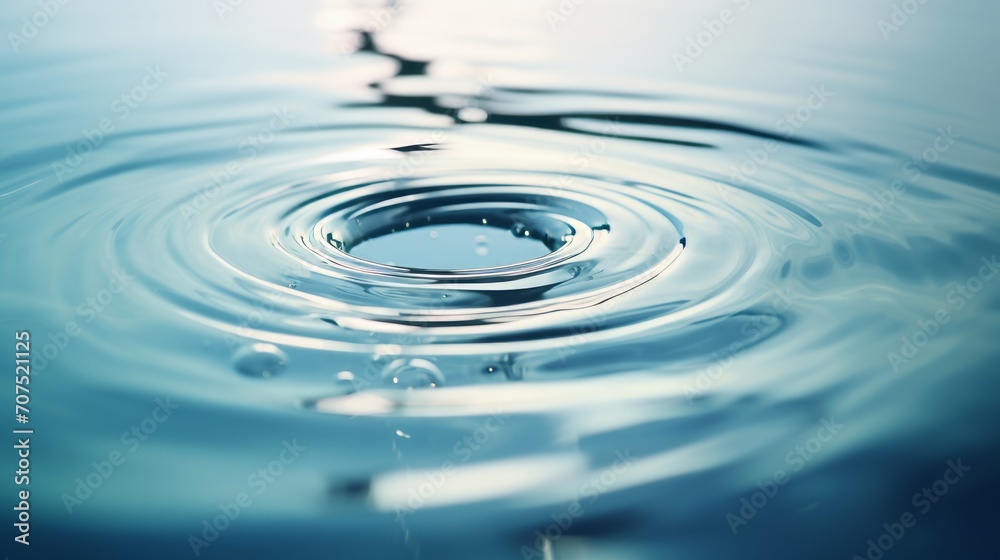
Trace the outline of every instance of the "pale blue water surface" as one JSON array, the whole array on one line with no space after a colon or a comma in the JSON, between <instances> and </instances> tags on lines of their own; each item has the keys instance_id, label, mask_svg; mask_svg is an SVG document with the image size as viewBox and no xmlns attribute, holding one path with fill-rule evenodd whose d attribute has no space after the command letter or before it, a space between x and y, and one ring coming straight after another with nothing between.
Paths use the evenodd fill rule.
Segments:
<instances>
[{"instance_id":1,"label":"pale blue water surface","mask_svg":"<svg viewBox=\"0 0 1000 560\"><path fill-rule=\"evenodd\" d=\"M0 7L4 46L0 95L0 309L12 356L15 331L31 335L31 547L7 541L11 558L451 558L668 559L705 558L996 558L998 416L1000 149L996 28L1000 4L976 0L806 2L750 0L712 2L504 1L295 2L217 1L40 3L12 0ZM8 477L3 498L9 522L18 486Z\"/></svg>"}]
</instances>

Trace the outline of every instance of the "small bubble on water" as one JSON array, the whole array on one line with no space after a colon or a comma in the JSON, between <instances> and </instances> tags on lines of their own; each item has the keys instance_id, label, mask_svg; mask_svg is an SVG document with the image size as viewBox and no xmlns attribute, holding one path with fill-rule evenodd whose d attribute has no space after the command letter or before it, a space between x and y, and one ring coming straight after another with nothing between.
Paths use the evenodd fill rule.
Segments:
<instances>
[{"instance_id":1,"label":"small bubble on water","mask_svg":"<svg viewBox=\"0 0 1000 560\"><path fill-rule=\"evenodd\" d=\"M477 235L474 240L475 242L475 251L477 255L482 256L487 256L490 251L488 246L487 239L484 235Z\"/></svg>"},{"instance_id":2,"label":"small bubble on water","mask_svg":"<svg viewBox=\"0 0 1000 560\"><path fill-rule=\"evenodd\" d=\"M511 226L510 230L512 234L519 237L525 235L526 227L522 222L516 222Z\"/></svg>"},{"instance_id":3,"label":"small bubble on water","mask_svg":"<svg viewBox=\"0 0 1000 560\"><path fill-rule=\"evenodd\" d=\"M358 389L358 383L353 372L344 370L334 375L334 385L344 394L348 394L355 393Z\"/></svg>"},{"instance_id":4,"label":"small bubble on water","mask_svg":"<svg viewBox=\"0 0 1000 560\"><path fill-rule=\"evenodd\" d=\"M438 232L436 230L432 230L430 233L430 237L435 240L438 236Z\"/></svg>"},{"instance_id":5,"label":"small bubble on water","mask_svg":"<svg viewBox=\"0 0 1000 560\"><path fill-rule=\"evenodd\" d=\"M460 120L467 122L483 122L487 120L489 114L484 110L477 107L465 107L460 110L457 115Z\"/></svg>"},{"instance_id":6,"label":"small bubble on water","mask_svg":"<svg viewBox=\"0 0 1000 560\"><path fill-rule=\"evenodd\" d=\"M286 368L288 361L287 355L275 345L267 343L256 343L239 348L233 357L233 366L240 373L249 377L260 378L269 378L282 372Z\"/></svg>"},{"instance_id":7,"label":"small bubble on water","mask_svg":"<svg viewBox=\"0 0 1000 560\"><path fill-rule=\"evenodd\" d=\"M442 385L444 380L443 374L434 363L424 359L414 358L416 359L396 359L386 366L382 374L383 383L390 386L406 389L425 388L434 388Z\"/></svg>"}]
</instances>

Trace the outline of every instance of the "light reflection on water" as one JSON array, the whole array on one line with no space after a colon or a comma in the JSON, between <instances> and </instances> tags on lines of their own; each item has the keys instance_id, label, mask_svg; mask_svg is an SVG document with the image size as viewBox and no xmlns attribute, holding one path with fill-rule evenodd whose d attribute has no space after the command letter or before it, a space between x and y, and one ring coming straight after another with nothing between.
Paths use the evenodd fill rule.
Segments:
<instances>
[{"instance_id":1,"label":"light reflection on water","mask_svg":"<svg viewBox=\"0 0 1000 560\"><path fill-rule=\"evenodd\" d=\"M782 2L653 3L323 2L275 6L202 3L68 5L5 57L0 119L7 125L0 192L3 323L35 340L36 510L40 549L56 553L84 549L108 558L205 556L507 558L852 557L909 510L921 521L891 551L899 557L971 555L988 537L955 532L990 519L976 501L997 494L991 479L997 438L991 395L999 301L994 280L998 229L996 74L988 71L994 5L972 1L923 5L893 31L891 2L850 2L828 7ZM960 458L973 467L930 512L911 499ZM3 8L4 29L18 30L38 6L18 1ZM244 493L250 501L215 539L204 531ZM180 406L163 420L146 421L167 396ZM117 449L126 459L105 478L99 466Z\"/></svg>"}]
</instances>

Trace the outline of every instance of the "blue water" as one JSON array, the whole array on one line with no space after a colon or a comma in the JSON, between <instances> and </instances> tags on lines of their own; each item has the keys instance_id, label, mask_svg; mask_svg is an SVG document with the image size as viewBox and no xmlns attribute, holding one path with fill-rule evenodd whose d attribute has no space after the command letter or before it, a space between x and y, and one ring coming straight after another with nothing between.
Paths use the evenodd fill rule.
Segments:
<instances>
[{"instance_id":1,"label":"blue water","mask_svg":"<svg viewBox=\"0 0 1000 560\"><path fill-rule=\"evenodd\" d=\"M1000 286L996 256L1000 240L1000 121L995 27L1000 5L979 0L802 2L743 0L704 2L215 1L52 3L11 0L0 8L5 37L0 94L0 320L8 333L29 331L31 340L31 547L7 540L10 558L405 558L409 559L994 558L1000 436L996 404ZM8 524L20 485L9 477L3 492ZM10 448L2 460L14 472L17 458Z\"/></svg>"}]
</instances>

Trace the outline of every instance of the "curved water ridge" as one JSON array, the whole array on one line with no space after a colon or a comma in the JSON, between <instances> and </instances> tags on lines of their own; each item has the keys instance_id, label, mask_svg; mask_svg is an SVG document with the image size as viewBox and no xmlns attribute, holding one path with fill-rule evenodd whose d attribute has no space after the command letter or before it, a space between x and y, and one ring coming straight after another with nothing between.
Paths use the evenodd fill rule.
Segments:
<instances>
[{"instance_id":1,"label":"curved water ridge","mask_svg":"<svg viewBox=\"0 0 1000 560\"><path fill-rule=\"evenodd\" d=\"M460 108L438 108L409 126L295 127L277 115L256 139L261 149L244 172L212 154L199 160L176 148L170 157L106 167L53 188L34 191L36 202L51 193L63 204L121 190L121 184L157 184L118 209L104 259L135 272L144 290L140 307L179 313L223 334L232 369L292 387L307 401L372 389L432 388L527 380L539 381L644 372L684 380L663 386L663 396L689 396L708 368L765 341L795 321L812 321L803 303L823 278L851 269L861 278L893 273L878 267L900 259L906 245L891 246L841 228L870 186L849 171L833 168L807 176L795 167L820 165L826 148L806 138L778 136L738 124L664 115L554 114L513 119L497 111L484 115L485 123L464 123ZM734 158L722 146L768 142L797 163L745 161L738 175L718 163ZM390 373L402 363L431 364L411 384ZM175 144L178 132L150 130L144 142ZM892 228L891 218L878 215L863 233ZM634 398L632 391L613 384L604 398ZM983 205L997 205L992 194L966 190ZM191 191L192 172L212 181ZM796 335L787 335L783 345L794 352ZM812 325L813 336L830 326Z\"/></svg>"},{"instance_id":2,"label":"curved water ridge","mask_svg":"<svg viewBox=\"0 0 1000 560\"><path fill-rule=\"evenodd\" d=\"M405 176L393 175L412 158L395 151L337 153L341 162L279 163L223 189L199 212L168 210L182 201L163 199L164 210L131 219L115 232L116 257L140 274L143 283L165 300L158 304L181 310L221 331L291 349L337 351L344 371L366 370L370 356L391 349L394 357L440 359L446 386L496 380L481 373L502 357L519 363L558 350L563 359L579 350L621 352L656 341L684 355L692 329L742 313L761 297L760 286L776 281L782 263L772 248L815 238L815 225L791 208L758 196L756 206L742 209L720 197L724 184L640 161L623 161L610 156L570 175L551 168L562 156L560 143L576 140L564 133L521 138L524 148L492 135L487 126L474 137L455 130L452 141L422 155L421 164ZM438 253L481 242L448 234L454 226L498 232L493 251L503 253L505 244L532 239L541 250L521 260L482 267L471 250L464 265L445 269L420 264ZM377 240L412 259L409 267L359 252ZM577 376L628 370L609 362L598 368L563 367L547 359L529 369L575 369ZM732 340L701 340L702 352L722 350ZM268 310L248 331L241 319L263 306ZM298 375L293 358L287 375ZM165 266L176 273L162 275Z\"/></svg>"}]
</instances>

